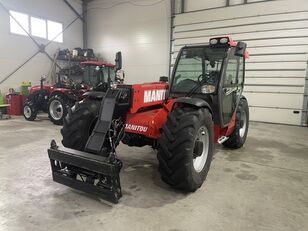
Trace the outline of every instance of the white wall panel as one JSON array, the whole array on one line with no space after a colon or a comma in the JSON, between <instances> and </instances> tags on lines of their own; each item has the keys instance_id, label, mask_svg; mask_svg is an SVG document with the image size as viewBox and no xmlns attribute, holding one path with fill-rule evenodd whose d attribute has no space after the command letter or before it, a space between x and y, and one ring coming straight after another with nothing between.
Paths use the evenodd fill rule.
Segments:
<instances>
[{"instance_id":1,"label":"white wall panel","mask_svg":"<svg viewBox=\"0 0 308 231\"><path fill-rule=\"evenodd\" d=\"M279 108L269 108L255 107L251 106L250 109L250 119L254 121L259 121L273 123L288 124L293 125L297 125L301 124L301 121L302 113L300 110L298 114L294 114L294 110L285 109Z\"/></svg>"},{"instance_id":2,"label":"white wall panel","mask_svg":"<svg viewBox=\"0 0 308 231\"><path fill-rule=\"evenodd\" d=\"M192 0L187 2L185 6L185 11L194 11L202 9L207 9L212 8L225 6L226 4L226 0L205 0L207 1L201 0Z\"/></svg>"},{"instance_id":3,"label":"white wall panel","mask_svg":"<svg viewBox=\"0 0 308 231\"><path fill-rule=\"evenodd\" d=\"M105 59L110 62L114 62L114 56L117 51L122 51L123 62L123 66L126 76L126 83L139 83L158 80L161 75L168 75L169 66L168 64L170 25L169 26L170 14L169 1L165 1L151 6L136 6L120 0L116 1L119 4L113 7L114 1L109 0L103 1L96 0L89 4L88 41L90 46ZM136 2L143 5L151 4L157 2L152 0L145 0ZM109 9L102 9L107 7Z\"/></svg>"},{"instance_id":4,"label":"white wall panel","mask_svg":"<svg viewBox=\"0 0 308 231\"><path fill-rule=\"evenodd\" d=\"M1 70L0 75L0 81L23 63L38 50L38 48L29 37L10 33L9 14L0 6L0 66ZM50 1L46 0L30 0L26 1L14 0L2 0L1 2L10 10L16 11L40 18L54 21L62 23L64 28L76 18L76 16L68 6L61 0ZM0 89L3 93L7 92L9 88L16 88L18 89L22 81L30 81L34 84L39 84L40 77L44 74L48 74L51 66L51 61L43 54L39 54L8 79L0 85ZM82 47L82 24L80 20L76 20L64 33L63 38L63 43L53 42L45 49L52 57L58 48L67 48ZM76 1L70 0L69 1L77 11L81 12L81 4ZM47 44L48 40L34 37L39 44Z\"/></svg>"},{"instance_id":5,"label":"white wall panel","mask_svg":"<svg viewBox=\"0 0 308 231\"><path fill-rule=\"evenodd\" d=\"M268 92L266 93L246 92L246 89L244 93L244 94L247 98L249 103L249 105L253 106L266 107L279 108L301 110L302 108L303 95L301 94L290 94L270 93Z\"/></svg>"},{"instance_id":6,"label":"white wall panel","mask_svg":"<svg viewBox=\"0 0 308 231\"><path fill-rule=\"evenodd\" d=\"M270 77L305 77L306 75L306 71L304 70L296 70L274 71L269 71L271 70L263 71L254 71L246 70L246 76L249 77L265 77L263 76Z\"/></svg>"},{"instance_id":7,"label":"white wall panel","mask_svg":"<svg viewBox=\"0 0 308 231\"><path fill-rule=\"evenodd\" d=\"M281 0L277 1L271 1L259 3L228 7L222 7L224 8L210 10L194 12L182 14L175 18L175 23L176 25L196 23L207 21L222 20L233 19L241 17L243 19L242 23L246 22L247 17L256 17L264 15L273 14L282 14L288 12L301 12L305 11L307 2L306 0ZM186 5L189 5L191 0L186 0Z\"/></svg>"},{"instance_id":8,"label":"white wall panel","mask_svg":"<svg viewBox=\"0 0 308 231\"><path fill-rule=\"evenodd\" d=\"M284 55L286 54L278 55L270 55L254 56L250 56L247 62L295 62L293 61L300 62L307 62L307 55L306 53L302 53L300 54L290 54Z\"/></svg>"},{"instance_id":9,"label":"white wall panel","mask_svg":"<svg viewBox=\"0 0 308 231\"><path fill-rule=\"evenodd\" d=\"M284 86L280 84L278 85L271 85L269 86L264 84L257 85L259 84L246 84L245 88L245 92L265 93L290 93L303 94L304 92L304 85L300 86L294 86L290 85Z\"/></svg>"},{"instance_id":10,"label":"white wall panel","mask_svg":"<svg viewBox=\"0 0 308 231\"><path fill-rule=\"evenodd\" d=\"M246 64L246 79L244 93L247 97L249 103L252 108L251 119L261 121L294 124L301 125L306 112L305 104L303 108L305 85L305 79L307 78L308 26L308 1L304 0L256 1L249 1L257 3L245 4L240 0L232 0L229 5L240 4L235 6L223 7L215 9L202 10L176 15L175 20L174 37L172 55L174 61L181 47L185 45L196 44L205 44L212 37L229 35L236 41L241 40L247 42L249 52L250 56ZM195 1L187 0L185 5L189 5ZM299 113L293 113L293 110L299 110ZM281 114L283 116L276 119Z\"/></svg>"},{"instance_id":11,"label":"white wall panel","mask_svg":"<svg viewBox=\"0 0 308 231\"><path fill-rule=\"evenodd\" d=\"M286 78L278 78L266 77L262 77L256 78L246 77L245 80L246 87L248 85L256 84L254 85L261 84L270 86L273 85L278 85L295 86L293 85L299 86L297 85L304 86L305 84L305 78L296 78L292 77Z\"/></svg>"},{"instance_id":12,"label":"white wall panel","mask_svg":"<svg viewBox=\"0 0 308 231\"><path fill-rule=\"evenodd\" d=\"M280 69L278 70L296 69L300 69L305 70L307 65L307 63L303 62L268 62L266 63L246 63L246 68L247 70L256 69L268 69L275 70Z\"/></svg>"}]
</instances>

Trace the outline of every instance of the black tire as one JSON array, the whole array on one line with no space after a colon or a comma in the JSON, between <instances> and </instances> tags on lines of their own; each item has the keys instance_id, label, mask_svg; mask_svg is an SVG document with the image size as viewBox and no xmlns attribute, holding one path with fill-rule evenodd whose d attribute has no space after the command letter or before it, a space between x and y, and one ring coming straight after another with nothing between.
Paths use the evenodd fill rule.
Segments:
<instances>
[{"instance_id":1,"label":"black tire","mask_svg":"<svg viewBox=\"0 0 308 231\"><path fill-rule=\"evenodd\" d=\"M64 119L64 124L62 130L61 128L61 133L63 137L62 143L65 147L70 148L77 150L83 151L89 136L91 134L98 117L100 105L100 101L94 100L84 100L75 104L69 111L67 115Z\"/></svg>"},{"instance_id":2,"label":"black tire","mask_svg":"<svg viewBox=\"0 0 308 231\"><path fill-rule=\"evenodd\" d=\"M26 120L30 121L34 121L36 119L38 110L37 109L32 101L26 101L23 106L23 115Z\"/></svg>"},{"instance_id":3,"label":"black tire","mask_svg":"<svg viewBox=\"0 0 308 231\"><path fill-rule=\"evenodd\" d=\"M159 170L163 181L175 188L190 192L197 190L203 183L206 178L212 160L214 140L212 114L205 108L196 108L184 107L174 109L169 115L165 124L162 129L161 135L158 141L158 153L157 155L159 163ZM201 127L206 127L208 134L208 149L206 161L200 171L197 171L194 166L195 141Z\"/></svg>"},{"instance_id":4,"label":"black tire","mask_svg":"<svg viewBox=\"0 0 308 231\"><path fill-rule=\"evenodd\" d=\"M63 120L67 114L68 112L69 104L68 100L65 99L65 97L58 95L54 95L49 99L47 108L50 121L57 125L61 125L63 124ZM55 104L56 103L62 106L62 109L58 109L63 111L62 112L61 114L58 110L52 109L53 108L53 104Z\"/></svg>"},{"instance_id":5,"label":"black tire","mask_svg":"<svg viewBox=\"0 0 308 231\"><path fill-rule=\"evenodd\" d=\"M245 98L241 98L236 112L236 122L234 130L227 140L223 143L224 146L230 148L235 149L239 148L243 146L246 140L249 126L249 109L247 101ZM241 129L245 129L242 132ZM243 121L244 118L246 122ZM245 119L244 116L243 116L245 113Z\"/></svg>"}]
</instances>

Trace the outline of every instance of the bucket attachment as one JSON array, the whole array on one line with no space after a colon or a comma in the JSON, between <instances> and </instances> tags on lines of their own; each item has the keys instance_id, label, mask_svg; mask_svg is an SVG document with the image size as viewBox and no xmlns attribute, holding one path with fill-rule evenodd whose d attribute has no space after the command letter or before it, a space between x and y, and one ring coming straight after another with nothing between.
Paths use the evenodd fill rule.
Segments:
<instances>
[{"instance_id":1,"label":"bucket attachment","mask_svg":"<svg viewBox=\"0 0 308 231\"><path fill-rule=\"evenodd\" d=\"M84 192L92 194L110 202L117 203L122 195L121 190L119 173L122 166L122 163L112 155L106 157L89 153L66 148L59 149L54 140L51 141L51 146L48 150L48 155L50 160L53 179L54 181Z\"/></svg>"}]
</instances>

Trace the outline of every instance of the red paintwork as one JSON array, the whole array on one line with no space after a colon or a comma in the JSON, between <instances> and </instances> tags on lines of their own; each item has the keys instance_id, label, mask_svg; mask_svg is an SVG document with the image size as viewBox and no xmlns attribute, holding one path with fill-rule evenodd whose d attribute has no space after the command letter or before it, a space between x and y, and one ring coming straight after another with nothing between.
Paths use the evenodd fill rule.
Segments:
<instances>
[{"instance_id":1,"label":"red paintwork","mask_svg":"<svg viewBox=\"0 0 308 231\"><path fill-rule=\"evenodd\" d=\"M165 91L165 95L163 96L166 96L166 92L168 89L168 84L163 82L151 82L153 83L136 84L132 85L132 86L134 93L133 101L132 106L130 110L131 113L135 113L141 109L141 108L154 106L159 104L163 104L165 101L165 97L161 100L150 102L144 102L145 96L145 92L152 91L160 90Z\"/></svg>"},{"instance_id":2,"label":"red paintwork","mask_svg":"<svg viewBox=\"0 0 308 231\"><path fill-rule=\"evenodd\" d=\"M33 94L35 92L40 90L41 89L40 85L35 85L37 86L32 86L30 89L29 94ZM44 84L43 89L48 91L50 93L52 90L53 86L51 85L45 85Z\"/></svg>"},{"instance_id":3,"label":"red paintwork","mask_svg":"<svg viewBox=\"0 0 308 231\"><path fill-rule=\"evenodd\" d=\"M83 95L85 93L91 89L87 86L85 88L81 89L75 90L68 88L58 88L54 86L50 85L46 84L48 85L43 85L43 89L47 91L49 96L50 97L56 94L71 94L71 93L77 97L76 101L77 100L81 100L84 98ZM40 85L35 86L31 87L29 93L32 94L35 92L40 90L41 89Z\"/></svg>"},{"instance_id":4,"label":"red paintwork","mask_svg":"<svg viewBox=\"0 0 308 231\"><path fill-rule=\"evenodd\" d=\"M160 135L160 130L165 123L167 119L168 114L172 111L175 103L175 99L168 99L166 102L166 99L159 100L152 102L148 102L144 103L144 99L145 91L156 90L168 90L168 84L161 82L157 82L155 83L137 84L132 86L134 93L132 106L130 111L127 115L126 120L126 125L125 132L130 133L135 133L139 134L144 135L149 138L158 139ZM222 128L218 125L214 124L214 140L216 144L220 136L229 136L233 132L235 124L235 115L227 128ZM154 109L146 110L154 106L159 107ZM122 86L125 87L125 85Z\"/></svg>"},{"instance_id":5,"label":"red paintwork","mask_svg":"<svg viewBox=\"0 0 308 231\"><path fill-rule=\"evenodd\" d=\"M85 65L83 66L90 65L101 66L105 67L109 67L114 68L115 66L114 64L106 63L108 62L98 61L85 61L80 63L82 64L80 65Z\"/></svg>"},{"instance_id":6,"label":"red paintwork","mask_svg":"<svg viewBox=\"0 0 308 231\"><path fill-rule=\"evenodd\" d=\"M165 123L168 115L172 110L175 100L173 99L174 100L169 100L169 102L165 104L161 104L163 108L157 109L155 109L137 113L129 113L127 116L126 120L126 124L136 125L138 126L147 127L147 131L137 130L125 129L126 132L131 132L144 135L149 138L155 139L159 138L160 134L160 130Z\"/></svg>"}]
</instances>

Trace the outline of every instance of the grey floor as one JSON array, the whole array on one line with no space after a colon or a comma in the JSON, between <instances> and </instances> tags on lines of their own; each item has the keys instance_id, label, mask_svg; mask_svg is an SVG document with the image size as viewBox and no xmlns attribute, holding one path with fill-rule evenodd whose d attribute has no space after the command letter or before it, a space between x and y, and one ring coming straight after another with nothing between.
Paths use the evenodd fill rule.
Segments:
<instances>
[{"instance_id":1,"label":"grey floor","mask_svg":"<svg viewBox=\"0 0 308 231\"><path fill-rule=\"evenodd\" d=\"M110 205L84 194L53 182L46 150L52 137L60 142L59 126L54 126L45 118L35 122L27 122L20 117L6 121L0 121L0 230L114 230L167 230L171 231L190 230L237 230L273 230L308 231L308 128L257 123L251 123L248 138L244 147L239 150L229 150L217 147L208 177L201 189L192 194L182 194L171 189L162 182L157 171L156 153L149 148L129 148L123 145L117 150L125 165L121 173L123 196L119 204Z\"/></svg>"}]
</instances>

